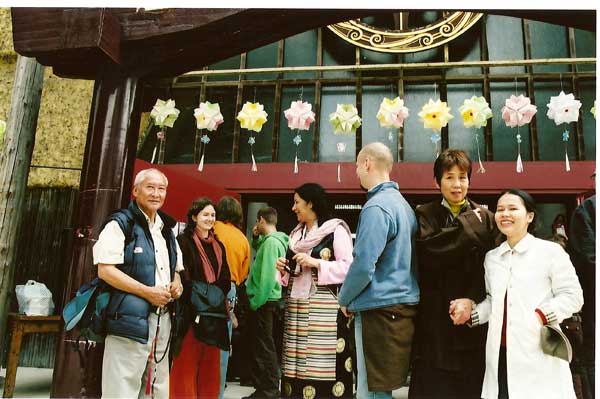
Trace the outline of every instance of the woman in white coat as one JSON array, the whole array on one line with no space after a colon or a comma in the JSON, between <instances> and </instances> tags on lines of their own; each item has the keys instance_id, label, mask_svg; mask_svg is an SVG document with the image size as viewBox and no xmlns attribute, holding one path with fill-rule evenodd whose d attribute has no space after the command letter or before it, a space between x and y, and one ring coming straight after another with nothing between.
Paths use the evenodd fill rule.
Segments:
<instances>
[{"instance_id":1,"label":"woman in white coat","mask_svg":"<svg viewBox=\"0 0 600 399\"><path fill-rule=\"evenodd\" d=\"M544 324L557 324L581 309L583 302L582 290L568 255L558 244L536 238L528 233L535 225L535 204L531 196L522 190L512 189L502 193L498 201L495 219L499 229L506 237L506 241L485 255L485 271L486 299L476 305L468 299L462 298L451 302L449 312L455 324L462 324L470 320L471 327L489 322L486 346L486 367L482 393L483 399L525 399L538 398L575 399L569 364L565 360L545 354L541 346L541 331Z\"/></svg>"}]
</instances>

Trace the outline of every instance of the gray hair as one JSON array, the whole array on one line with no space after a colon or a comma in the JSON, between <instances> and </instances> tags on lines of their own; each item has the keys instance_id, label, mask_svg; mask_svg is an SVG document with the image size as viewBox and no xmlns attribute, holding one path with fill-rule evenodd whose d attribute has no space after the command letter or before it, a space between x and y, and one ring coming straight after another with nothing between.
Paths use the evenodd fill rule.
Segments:
<instances>
[{"instance_id":1,"label":"gray hair","mask_svg":"<svg viewBox=\"0 0 600 399\"><path fill-rule=\"evenodd\" d=\"M161 171L157 169L153 168L150 168L142 170L136 174L134 181L134 186L137 187L142 183L147 176L148 174L155 173L160 175L164 179L165 185L169 186L168 185L168 180L165 174Z\"/></svg>"}]
</instances>

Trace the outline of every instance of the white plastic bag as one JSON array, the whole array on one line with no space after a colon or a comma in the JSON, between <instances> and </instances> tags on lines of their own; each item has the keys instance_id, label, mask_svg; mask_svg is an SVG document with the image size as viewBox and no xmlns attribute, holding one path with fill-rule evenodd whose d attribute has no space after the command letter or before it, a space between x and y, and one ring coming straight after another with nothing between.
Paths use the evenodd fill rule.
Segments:
<instances>
[{"instance_id":1,"label":"white plastic bag","mask_svg":"<svg viewBox=\"0 0 600 399\"><path fill-rule=\"evenodd\" d=\"M29 316L35 315L42 316L52 315L54 308L54 304L51 291L47 288L45 284L37 282L29 279L25 285L17 285L15 289L19 308L19 313L24 313Z\"/></svg>"}]
</instances>

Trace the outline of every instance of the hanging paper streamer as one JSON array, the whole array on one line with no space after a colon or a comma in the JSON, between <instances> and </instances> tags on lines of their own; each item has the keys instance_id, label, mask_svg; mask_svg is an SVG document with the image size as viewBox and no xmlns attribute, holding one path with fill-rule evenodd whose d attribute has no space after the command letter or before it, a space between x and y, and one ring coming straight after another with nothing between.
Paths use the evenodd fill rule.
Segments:
<instances>
[{"instance_id":1,"label":"hanging paper streamer","mask_svg":"<svg viewBox=\"0 0 600 399\"><path fill-rule=\"evenodd\" d=\"M454 117L450 113L451 108L447 106L447 102L441 102L439 99L434 102L431 98L428 102L424 105L418 115L425 129L433 129L435 133L431 136L431 140L434 146L435 159L439 156L438 142L442 139L439 133L443 127L447 126L449 120Z\"/></svg>"},{"instance_id":2,"label":"hanging paper streamer","mask_svg":"<svg viewBox=\"0 0 600 399\"><path fill-rule=\"evenodd\" d=\"M531 100L527 97L522 95L516 96L511 94L510 98L505 100L505 105L501 111L503 119L507 127L517 127L517 134L516 136L518 153L516 169L517 173L522 173L524 169L523 167L521 155L521 142L520 127L523 126L531 121L537 112L537 107L531 103Z\"/></svg>"},{"instance_id":3,"label":"hanging paper streamer","mask_svg":"<svg viewBox=\"0 0 600 399\"><path fill-rule=\"evenodd\" d=\"M339 142L337 144L337 152L341 154L345 152L346 148L346 143L340 142ZM340 182L341 182L341 167L339 162L338 161L337 170L337 181Z\"/></svg>"},{"instance_id":4,"label":"hanging paper streamer","mask_svg":"<svg viewBox=\"0 0 600 399\"><path fill-rule=\"evenodd\" d=\"M168 127L172 128L174 123L178 117L180 112L175 106L175 101L171 99L167 100L166 102L158 98L151 111L150 116L156 126L160 127L160 130L157 134L157 143L154 149L151 162L154 163L159 145L160 147L160 151L158 151L158 162L162 163L164 159L164 150L167 126Z\"/></svg>"},{"instance_id":5,"label":"hanging paper streamer","mask_svg":"<svg viewBox=\"0 0 600 399\"><path fill-rule=\"evenodd\" d=\"M292 130L297 130L297 133L293 140L296 147L294 166L294 173L298 173L298 153L299 145L302 141L300 134L300 130L309 130L310 126L315 120L315 114L312 110L312 105L301 100L291 102L291 107L283 112L288 122L288 127Z\"/></svg>"},{"instance_id":6,"label":"hanging paper streamer","mask_svg":"<svg viewBox=\"0 0 600 399\"><path fill-rule=\"evenodd\" d=\"M267 120L267 114L264 110L264 106L257 102L254 103L246 102L238 114L236 119L240 122L241 127L257 133L261 131L262 127ZM257 168L253 151L253 146L255 143L255 139L251 132L248 142L250 144L252 163L251 171L256 172Z\"/></svg>"},{"instance_id":7,"label":"hanging paper streamer","mask_svg":"<svg viewBox=\"0 0 600 399\"><path fill-rule=\"evenodd\" d=\"M594 101L594 105L590 110L590 111L592 114L595 120L596 118L596 101Z\"/></svg>"},{"instance_id":8,"label":"hanging paper streamer","mask_svg":"<svg viewBox=\"0 0 600 399\"><path fill-rule=\"evenodd\" d=\"M224 120L218 103L211 103L207 101L199 103L199 107L194 110L194 115L197 127L201 132L204 128L209 131L216 131L218 127L222 124ZM202 155L198 167L198 171L202 172L203 168L206 145L211 141L207 134L203 134L201 138L202 148Z\"/></svg>"},{"instance_id":9,"label":"hanging paper streamer","mask_svg":"<svg viewBox=\"0 0 600 399\"><path fill-rule=\"evenodd\" d=\"M518 154L516 166L516 172L518 173L522 173L524 169L523 166L521 155L521 150L520 148L522 140L521 139L521 135L519 134L518 133L516 137L517 141L518 149Z\"/></svg>"},{"instance_id":10,"label":"hanging paper streamer","mask_svg":"<svg viewBox=\"0 0 600 399\"><path fill-rule=\"evenodd\" d=\"M337 104L336 111L330 114L329 119L330 123L334 129L334 134L339 135L350 135L355 134L362 121L355 106L351 104ZM346 144L342 142L337 142L337 150L340 155L340 159L346 148ZM338 182L341 182L341 168L340 161L337 167L337 176Z\"/></svg>"},{"instance_id":11,"label":"hanging paper streamer","mask_svg":"<svg viewBox=\"0 0 600 399\"><path fill-rule=\"evenodd\" d=\"M567 95L562 90L558 96L552 96L550 99L550 103L547 104L548 107L547 116L555 122L556 126L564 123L568 124L577 121L579 116L579 110L582 105L580 101L575 99L572 93ZM567 172L570 171L570 166L568 156L568 148L569 132L567 127L563 134L562 139L565 144L565 168Z\"/></svg>"},{"instance_id":12,"label":"hanging paper streamer","mask_svg":"<svg viewBox=\"0 0 600 399\"><path fill-rule=\"evenodd\" d=\"M472 127L478 129L487 125L487 120L492 117L492 112L486 99L481 96L473 96L469 99L465 99L462 106L459 108L463 121L464 126L468 128ZM479 166L478 173L485 173L485 169L483 166L480 153L478 134L476 132L475 137Z\"/></svg>"}]
</instances>

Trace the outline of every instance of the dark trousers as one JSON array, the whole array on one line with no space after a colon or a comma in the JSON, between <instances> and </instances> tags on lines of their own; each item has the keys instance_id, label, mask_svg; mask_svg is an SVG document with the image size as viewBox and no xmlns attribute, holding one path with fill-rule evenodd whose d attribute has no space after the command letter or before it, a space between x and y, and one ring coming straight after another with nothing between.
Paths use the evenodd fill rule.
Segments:
<instances>
[{"instance_id":1,"label":"dark trousers","mask_svg":"<svg viewBox=\"0 0 600 399\"><path fill-rule=\"evenodd\" d=\"M507 378L507 366L506 351L506 347L501 346L499 351L498 378L498 399L508 399L509 397L508 393Z\"/></svg>"},{"instance_id":2,"label":"dark trousers","mask_svg":"<svg viewBox=\"0 0 600 399\"><path fill-rule=\"evenodd\" d=\"M255 396L262 398L279 398L280 394L279 390L280 370L274 337L273 333L274 323L278 319L279 307L278 302L268 302L250 314L250 323L254 338L253 346L252 377L253 386L256 390Z\"/></svg>"}]
</instances>

